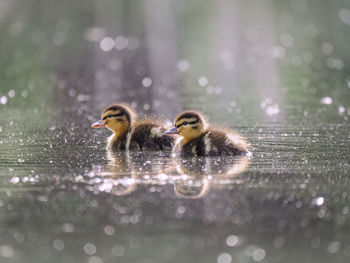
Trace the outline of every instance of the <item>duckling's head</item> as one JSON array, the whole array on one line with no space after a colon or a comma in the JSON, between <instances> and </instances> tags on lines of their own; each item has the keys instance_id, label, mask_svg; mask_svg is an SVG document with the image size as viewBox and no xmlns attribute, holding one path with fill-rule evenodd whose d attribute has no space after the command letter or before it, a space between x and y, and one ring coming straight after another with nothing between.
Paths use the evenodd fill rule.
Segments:
<instances>
[{"instance_id":1,"label":"duckling's head","mask_svg":"<svg viewBox=\"0 0 350 263\"><path fill-rule=\"evenodd\" d=\"M191 139L199 137L206 129L207 127L207 122L203 115L199 112L195 111L185 111L178 115L175 119L174 123L175 127L166 131L165 134L178 134L182 136L187 140L191 140Z\"/></svg>"},{"instance_id":2,"label":"duckling's head","mask_svg":"<svg viewBox=\"0 0 350 263\"><path fill-rule=\"evenodd\" d=\"M132 126L134 121L137 119L137 115L135 111L129 106L124 104L112 104L104 109L101 115L101 120L98 121L92 124L91 127L96 128L102 127L106 127L112 131L117 135L120 135L126 132Z\"/></svg>"}]
</instances>

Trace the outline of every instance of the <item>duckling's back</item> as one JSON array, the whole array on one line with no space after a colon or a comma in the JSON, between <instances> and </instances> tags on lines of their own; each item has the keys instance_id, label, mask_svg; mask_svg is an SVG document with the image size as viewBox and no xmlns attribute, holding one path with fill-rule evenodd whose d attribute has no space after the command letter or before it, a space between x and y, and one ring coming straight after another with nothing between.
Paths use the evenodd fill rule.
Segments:
<instances>
[{"instance_id":1,"label":"duckling's back","mask_svg":"<svg viewBox=\"0 0 350 263\"><path fill-rule=\"evenodd\" d=\"M208 133L208 142L210 143L210 147L208 147L209 151L208 156L222 155L240 155L248 153L248 145L245 139L231 130L218 129L212 128Z\"/></svg>"},{"instance_id":2,"label":"duckling's back","mask_svg":"<svg viewBox=\"0 0 350 263\"><path fill-rule=\"evenodd\" d=\"M181 145L181 141L175 148L175 153L179 153L182 157L195 156L235 156L242 155L248 153L248 145L244 138L237 134L231 130L229 130L218 128L210 128L199 137L191 140L185 144Z\"/></svg>"},{"instance_id":3,"label":"duckling's back","mask_svg":"<svg viewBox=\"0 0 350 263\"><path fill-rule=\"evenodd\" d=\"M171 149L173 145L174 141L173 137L170 135L164 135L165 129L161 124L148 120L150 121L140 121L136 123L131 134L129 150L158 150Z\"/></svg>"}]
</instances>

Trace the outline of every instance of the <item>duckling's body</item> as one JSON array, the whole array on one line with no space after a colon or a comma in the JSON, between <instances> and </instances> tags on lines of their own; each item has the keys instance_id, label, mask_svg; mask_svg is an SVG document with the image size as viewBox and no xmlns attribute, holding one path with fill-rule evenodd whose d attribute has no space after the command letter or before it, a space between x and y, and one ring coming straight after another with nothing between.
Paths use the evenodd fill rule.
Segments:
<instances>
[{"instance_id":1,"label":"duckling's body","mask_svg":"<svg viewBox=\"0 0 350 263\"><path fill-rule=\"evenodd\" d=\"M183 138L179 138L173 150L175 154L183 157L198 156L233 156L242 155L248 153L248 144L245 139L234 131L223 128L208 126L204 118L201 113L194 111L186 111L176 117L175 122L175 127L172 129L167 131L166 134L180 134Z\"/></svg>"},{"instance_id":2,"label":"duckling's body","mask_svg":"<svg viewBox=\"0 0 350 263\"><path fill-rule=\"evenodd\" d=\"M183 156L215 156L240 155L248 152L245 141L242 141L242 138L238 135L231 132L220 130L215 130L215 128L210 128L202 133L199 137L190 140L186 142L185 140L181 139L177 142L174 148L174 153Z\"/></svg>"},{"instance_id":3,"label":"duckling's body","mask_svg":"<svg viewBox=\"0 0 350 263\"><path fill-rule=\"evenodd\" d=\"M171 149L173 145L173 137L168 135L163 134L165 130L164 125L158 120L147 119L141 120L137 120L137 115L129 106L122 104L114 104L107 107L101 114L102 119L91 126L96 128L101 127L106 127L113 131L113 134L107 139L107 148L115 151L124 150L156 150Z\"/></svg>"},{"instance_id":4,"label":"duckling's body","mask_svg":"<svg viewBox=\"0 0 350 263\"><path fill-rule=\"evenodd\" d=\"M107 145L108 148L116 150L156 150L171 149L173 145L173 138L169 136L163 135L166 129L159 124L155 123L150 120L144 120L135 123L134 127L130 129L126 132L119 136L117 136L114 134L108 138Z\"/></svg>"}]
</instances>

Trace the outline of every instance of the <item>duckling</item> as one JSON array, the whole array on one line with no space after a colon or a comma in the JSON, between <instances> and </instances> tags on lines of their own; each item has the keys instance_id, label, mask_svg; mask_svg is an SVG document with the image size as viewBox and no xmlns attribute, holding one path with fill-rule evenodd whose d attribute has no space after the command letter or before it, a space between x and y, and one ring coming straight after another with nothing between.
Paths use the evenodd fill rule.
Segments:
<instances>
[{"instance_id":1,"label":"duckling","mask_svg":"<svg viewBox=\"0 0 350 263\"><path fill-rule=\"evenodd\" d=\"M111 130L114 133L107 139L107 149L116 151L123 150L156 150L171 149L173 144L173 137L168 135L163 134L165 130L164 125L158 120L147 119L139 120L135 111L129 106L125 104L112 104L104 109L101 115L101 119L90 126L94 128L105 127Z\"/></svg>"},{"instance_id":2,"label":"duckling","mask_svg":"<svg viewBox=\"0 0 350 263\"><path fill-rule=\"evenodd\" d=\"M223 156L225 155L234 156L247 154L249 146L245 138L244 138L234 131L228 129L209 126L205 118L200 112L194 111L185 111L177 116L174 121L175 127L166 131L164 134L178 134L183 137L178 139L173 149L173 153L182 157L199 156Z\"/></svg>"}]
</instances>

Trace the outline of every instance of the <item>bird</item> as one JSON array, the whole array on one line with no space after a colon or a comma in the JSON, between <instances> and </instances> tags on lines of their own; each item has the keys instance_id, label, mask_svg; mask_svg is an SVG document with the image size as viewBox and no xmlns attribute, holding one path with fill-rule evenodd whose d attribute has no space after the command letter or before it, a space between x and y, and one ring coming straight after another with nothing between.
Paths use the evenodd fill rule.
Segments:
<instances>
[{"instance_id":1,"label":"bird","mask_svg":"<svg viewBox=\"0 0 350 263\"><path fill-rule=\"evenodd\" d=\"M107 140L107 150L120 151L127 150L163 150L167 149L172 150L174 139L172 135L165 135L163 134L166 129L161 120L149 118L138 119L138 114L127 104L121 103L119 104L114 104L110 105L103 110L101 114L101 119L90 126L96 128L105 127L111 130L113 133Z\"/></svg>"},{"instance_id":2,"label":"bird","mask_svg":"<svg viewBox=\"0 0 350 263\"><path fill-rule=\"evenodd\" d=\"M233 130L225 128L210 126L203 114L197 111L189 110L191 111L185 111L181 113L175 118L174 127L164 132L164 134L178 134L182 137L178 138L173 149L174 156L186 157L203 156L230 156L249 155L249 145L246 139Z\"/></svg>"}]
</instances>

